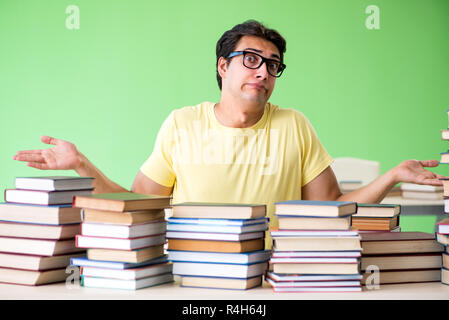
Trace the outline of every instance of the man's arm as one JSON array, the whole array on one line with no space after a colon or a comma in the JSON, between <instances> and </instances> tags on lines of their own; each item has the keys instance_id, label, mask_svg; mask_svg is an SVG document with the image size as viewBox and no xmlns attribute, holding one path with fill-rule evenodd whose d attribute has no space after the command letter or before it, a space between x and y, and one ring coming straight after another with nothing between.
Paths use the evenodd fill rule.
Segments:
<instances>
[{"instance_id":1,"label":"man's arm","mask_svg":"<svg viewBox=\"0 0 449 320\"><path fill-rule=\"evenodd\" d=\"M302 188L302 199L306 200L351 201L362 203L380 203L386 195L391 189L395 185L400 182L407 182L421 184L435 185L439 186L443 183L438 179L444 177L429 171L423 167L434 167L438 166L438 161L434 160L423 161L411 160L406 160L396 167L390 170L373 181L369 184L352 192L342 195L337 180L333 171L330 166L314 179Z\"/></svg>"}]
</instances>

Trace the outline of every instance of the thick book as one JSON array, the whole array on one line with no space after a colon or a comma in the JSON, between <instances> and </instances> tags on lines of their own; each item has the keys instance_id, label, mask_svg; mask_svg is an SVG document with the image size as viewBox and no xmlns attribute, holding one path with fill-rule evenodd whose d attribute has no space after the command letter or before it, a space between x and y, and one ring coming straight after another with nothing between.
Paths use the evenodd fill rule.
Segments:
<instances>
[{"instance_id":1,"label":"thick book","mask_svg":"<svg viewBox=\"0 0 449 320\"><path fill-rule=\"evenodd\" d=\"M14 284L34 286L42 285L51 283L64 282L69 275L66 271L66 267L59 269L47 270L43 271L25 270L5 268L0 268L0 282Z\"/></svg>"},{"instance_id":2,"label":"thick book","mask_svg":"<svg viewBox=\"0 0 449 320\"><path fill-rule=\"evenodd\" d=\"M20 238L4 237L0 237L0 247L2 252L25 254L46 256L50 256L85 251L84 249L78 248L75 245L75 239L61 240L34 239Z\"/></svg>"},{"instance_id":3,"label":"thick book","mask_svg":"<svg viewBox=\"0 0 449 320\"><path fill-rule=\"evenodd\" d=\"M99 237L79 235L76 236L76 246L79 248L97 248L106 249L129 250L133 250L151 246L157 246L165 243L165 234L161 234L159 235L155 235L133 238L113 238Z\"/></svg>"},{"instance_id":4,"label":"thick book","mask_svg":"<svg viewBox=\"0 0 449 320\"><path fill-rule=\"evenodd\" d=\"M85 236L103 237L112 238L125 238L123 239L132 238L143 237L153 235L158 235L162 234L166 232L166 227L167 223L164 219L159 221L151 222L143 224L138 224L130 226L124 225L120 225L93 223L89 223L83 222L81 225L81 234Z\"/></svg>"},{"instance_id":5,"label":"thick book","mask_svg":"<svg viewBox=\"0 0 449 320\"><path fill-rule=\"evenodd\" d=\"M15 177L15 188L18 189L49 191L79 190L86 189L93 189L93 184L94 178L88 177L61 176L60 176L44 176L40 177Z\"/></svg>"},{"instance_id":6,"label":"thick book","mask_svg":"<svg viewBox=\"0 0 449 320\"><path fill-rule=\"evenodd\" d=\"M352 228L359 230L369 230L388 231L393 229L399 226L399 216L396 216L392 218L376 218L354 217L352 219Z\"/></svg>"},{"instance_id":7,"label":"thick book","mask_svg":"<svg viewBox=\"0 0 449 320\"><path fill-rule=\"evenodd\" d=\"M112 261L92 260L85 257L75 257L70 260L70 264L81 267L105 268L109 269L122 270L129 269L151 265L165 263L169 260L167 255L163 255L156 258L154 258L137 263L132 263L117 261Z\"/></svg>"},{"instance_id":8,"label":"thick book","mask_svg":"<svg viewBox=\"0 0 449 320\"><path fill-rule=\"evenodd\" d=\"M273 272L283 274L355 274L360 272L360 266L359 261L355 263L272 263Z\"/></svg>"},{"instance_id":9,"label":"thick book","mask_svg":"<svg viewBox=\"0 0 449 320\"><path fill-rule=\"evenodd\" d=\"M443 219L436 224L437 226L437 233L442 234L449 234L449 218L444 218L446 219Z\"/></svg>"},{"instance_id":10,"label":"thick book","mask_svg":"<svg viewBox=\"0 0 449 320\"><path fill-rule=\"evenodd\" d=\"M0 203L0 220L6 221L43 224L57 225L79 223L82 221L81 214L81 209L72 207L71 205L54 205L48 206L24 204Z\"/></svg>"},{"instance_id":11,"label":"thick book","mask_svg":"<svg viewBox=\"0 0 449 320\"><path fill-rule=\"evenodd\" d=\"M344 217L311 217L289 216L278 215L278 225L279 229L286 230L348 230L351 226L351 215Z\"/></svg>"},{"instance_id":12,"label":"thick book","mask_svg":"<svg viewBox=\"0 0 449 320\"><path fill-rule=\"evenodd\" d=\"M271 251L267 250L254 251L245 253L232 253L210 252L184 251L168 250L168 260L175 262L203 262L218 263L241 264L251 264L261 262L265 262L270 259Z\"/></svg>"},{"instance_id":13,"label":"thick book","mask_svg":"<svg viewBox=\"0 0 449 320\"><path fill-rule=\"evenodd\" d=\"M155 286L172 282L174 281L173 276L170 272L165 274L157 275L139 279L135 280L126 280L95 277L81 276L81 282L83 287L98 288L114 289L135 290Z\"/></svg>"},{"instance_id":14,"label":"thick book","mask_svg":"<svg viewBox=\"0 0 449 320\"><path fill-rule=\"evenodd\" d=\"M171 250L194 251L220 252L224 252L239 253L259 250L263 250L265 244L263 239L258 239L243 241L219 241L197 240L175 239L168 239L168 249Z\"/></svg>"},{"instance_id":15,"label":"thick book","mask_svg":"<svg viewBox=\"0 0 449 320\"><path fill-rule=\"evenodd\" d=\"M12 189L5 189L5 201L11 203L31 204L42 205L49 205L68 204L72 204L74 196L79 196L84 195L86 196L91 194L93 190L80 190L58 191L42 191L34 190Z\"/></svg>"},{"instance_id":16,"label":"thick book","mask_svg":"<svg viewBox=\"0 0 449 320\"><path fill-rule=\"evenodd\" d=\"M366 256L362 256L361 263L361 269L366 270L369 266L373 265L377 266L381 270L393 270L420 269L424 269L441 268L442 264L441 253L430 253L426 254L410 254L388 255Z\"/></svg>"},{"instance_id":17,"label":"thick book","mask_svg":"<svg viewBox=\"0 0 449 320\"><path fill-rule=\"evenodd\" d=\"M165 213L164 209L154 209L134 211L118 212L109 211L103 210L87 209L83 209L83 221L89 223L100 223L111 224L128 225L132 225L151 222L161 220L165 218Z\"/></svg>"},{"instance_id":18,"label":"thick book","mask_svg":"<svg viewBox=\"0 0 449 320\"><path fill-rule=\"evenodd\" d=\"M39 239L52 239L56 240L63 239L69 239L73 238L80 233L80 224L54 225L35 224L29 223L23 223L0 221L0 236L3 237L34 238Z\"/></svg>"},{"instance_id":19,"label":"thick book","mask_svg":"<svg viewBox=\"0 0 449 320\"><path fill-rule=\"evenodd\" d=\"M256 239L264 238L266 232L255 232L235 234L225 233L217 233L195 232L185 232L171 231L167 231L166 234L167 239L190 239L201 240L224 241L242 241Z\"/></svg>"},{"instance_id":20,"label":"thick book","mask_svg":"<svg viewBox=\"0 0 449 320\"><path fill-rule=\"evenodd\" d=\"M165 263L155 264L119 270L120 269L116 269L106 268L85 266L82 268L81 275L88 277L97 277L114 279L127 280L134 280L168 273L172 273L172 266L173 266L171 262L167 262Z\"/></svg>"},{"instance_id":21,"label":"thick book","mask_svg":"<svg viewBox=\"0 0 449 320\"><path fill-rule=\"evenodd\" d=\"M433 234L421 232L382 232L380 233L361 233L361 243L363 250L363 255L378 254L388 254L411 253L422 253L443 252L443 246L435 241L435 235Z\"/></svg>"},{"instance_id":22,"label":"thick book","mask_svg":"<svg viewBox=\"0 0 449 320\"><path fill-rule=\"evenodd\" d=\"M65 268L69 265L72 258L80 257L84 257L86 253L76 253L59 255L49 256L28 255L24 254L4 253L0 253L0 267L30 270L41 271L61 268Z\"/></svg>"},{"instance_id":23,"label":"thick book","mask_svg":"<svg viewBox=\"0 0 449 320\"><path fill-rule=\"evenodd\" d=\"M340 217L344 216L351 215L357 212L357 202L329 201L300 200L290 200L288 201L276 202L275 207L276 215L286 215L307 216L316 217L314 216L333 217Z\"/></svg>"},{"instance_id":24,"label":"thick book","mask_svg":"<svg viewBox=\"0 0 449 320\"><path fill-rule=\"evenodd\" d=\"M173 204L172 209L172 216L182 218L206 218L229 219L248 219L262 217L266 215L266 205L260 204L243 204L221 203L212 203L190 202L185 202L183 203Z\"/></svg>"},{"instance_id":25,"label":"thick book","mask_svg":"<svg viewBox=\"0 0 449 320\"><path fill-rule=\"evenodd\" d=\"M248 278L263 275L267 267L267 263L265 262L245 265L237 264L204 263L196 262L175 262L173 265L173 274L183 276L202 276L232 278Z\"/></svg>"},{"instance_id":26,"label":"thick book","mask_svg":"<svg viewBox=\"0 0 449 320\"><path fill-rule=\"evenodd\" d=\"M262 275L249 278L239 279L241 278L224 278L214 277L192 276L182 276L180 285L183 287L208 288L219 289L244 290L251 289L262 285Z\"/></svg>"},{"instance_id":27,"label":"thick book","mask_svg":"<svg viewBox=\"0 0 449 320\"><path fill-rule=\"evenodd\" d=\"M156 246L146 247L141 249L133 250L100 249L92 248L87 250L87 258L90 260L111 261L115 262L134 263L140 263L151 259L160 257L164 255L164 245L158 245Z\"/></svg>"},{"instance_id":28,"label":"thick book","mask_svg":"<svg viewBox=\"0 0 449 320\"><path fill-rule=\"evenodd\" d=\"M411 269L395 270L383 270L379 271L378 276L374 279L370 278L373 274L369 272L363 273L362 285L371 284L374 280L377 281L379 285L386 284L396 284L409 283L432 282L439 282L440 278L441 268L437 268L435 269L429 269L415 270Z\"/></svg>"},{"instance_id":29,"label":"thick book","mask_svg":"<svg viewBox=\"0 0 449 320\"><path fill-rule=\"evenodd\" d=\"M195 224L179 223L175 222L170 218L168 220L167 231L197 232L216 233L232 233L237 234L255 232L260 231L264 231L268 230L268 219L263 220L258 223L239 226L235 225L224 225L216 224L218 225L206 224Z\"/></svg>"},{"instance_id":30,"label":"thick book","mask_svg":"<svg viewBox=\"0 0 449 320\"><path fill-rule=\"evenodd\" d=\"M129 192L123 192L119 193L115 193L93 194L89 196L76 196L73 201L73 206L86 209L91 209L111 211L119 212L132 211L151 209L162 209L170 207L170 201L171 197L167 196L160 196L145 194L141 194Z\"/></svg>"},{"instance_id":31,"label":"thick book","mask_svg":"<svg viewBox=\"0 0 449 320\"><path fill-rule=\"evenodd\" d=\"M377 217L378 218L392 218L400 214L401 210L401 206L393 204L374 204L358 203L357 213L352 216L353 219L357 217L373 218Z\"/></svg>"},{"instance_id":32,"label":"thick book","mask_svg":"<svg viewBox=\"0 0 449 320\"><path fill-rule=\"evenodd\" d=\"M277 251L347 251L356 251L361 249L360 238L359 236L343 237L273 237L274 243L273 248Z\"/></svg>"}]
</instances>

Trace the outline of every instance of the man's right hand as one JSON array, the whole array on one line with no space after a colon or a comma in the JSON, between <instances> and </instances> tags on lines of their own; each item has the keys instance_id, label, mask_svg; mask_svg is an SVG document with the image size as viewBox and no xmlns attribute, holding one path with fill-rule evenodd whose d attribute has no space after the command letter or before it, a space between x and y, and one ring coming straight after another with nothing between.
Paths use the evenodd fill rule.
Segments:
<instances>
[{"instance_id":1,"label":"man's right hand","mask_svg":"<svg viewBox=\"0 0 449 320\"><path fill-rule=\"evenodd\" d=\"M81 157L75 145L67 141L46 136L42 136L40 140L44 143L54 145L54 148L35 150L30 150L18 151L16 155L12 158L15 160L27 162L27 166L43 170L77 170L81 165Z\"/></svg>"}]
</instances>

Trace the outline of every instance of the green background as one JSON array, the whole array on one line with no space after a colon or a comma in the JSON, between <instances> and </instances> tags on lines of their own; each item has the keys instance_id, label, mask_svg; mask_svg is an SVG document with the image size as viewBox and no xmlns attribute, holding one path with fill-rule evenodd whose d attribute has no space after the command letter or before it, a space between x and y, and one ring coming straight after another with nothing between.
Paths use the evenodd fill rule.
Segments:
<instances>
[{"instance_id":1,"label":"green background","mask_svg":"<svg viewBox=\"0 0 449 320\"><path fill-rule=\"evenodd\" d=\"M220 94L215 78L215 45L222 32L252 17L277 30L287 39L286 70L278 81L270 101L281 106L300 110L310 119L324 145L333 157L347 156L379 161L382 173L406 159L440 159L440 153L448 149L447 143L441 140L440 130L448 127L449 91L449 1L443 0L268 1L198 1L48 0L0 0L0 140L0 179L3 189L14 187L14 177L55 174L26 167L24 163L11 160L16 151L47 147L38 140L41 135L48 135L71 141L112 180L129 189L140 166L150 154L160 125L171 110L205 101L218 101ZM403 230L418 229L432 232L436 217L401 217ZM80 30L66 29L66 7L75 4L80 8ZM380 30L368 30L364 22L370 15L364 12L368 5L377 5L380 10ZM449 174L449 168L439 167L432 171L445 175ZM57 174L74 174L62 171Z\"/></svg>"}]
</instances>

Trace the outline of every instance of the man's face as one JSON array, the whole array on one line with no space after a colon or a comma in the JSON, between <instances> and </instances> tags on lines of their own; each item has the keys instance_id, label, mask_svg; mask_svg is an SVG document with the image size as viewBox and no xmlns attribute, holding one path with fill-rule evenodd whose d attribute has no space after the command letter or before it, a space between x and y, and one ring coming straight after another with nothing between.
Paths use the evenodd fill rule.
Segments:
<instances>
[{"instance_id":1,"label":"man's face","mask_svg":"<svg viewBox=\"0 0 449 320\"><path fill-rule=\"evenodd\" d=\"M231 95L235 97L253 102L259 104L265 104L268 100L274 88L276 78L268 73L266 62L256 69L249 69L242 64L244 55L239 55L230 59L229 65L223 59L219 66L222 78L222 93ZM270 41L254 36L243 36L237 44L234 51L249 51L254 52L266 58L272 59L280 61L280 54L276 46Z\"/></svg>"}]
</instances>

